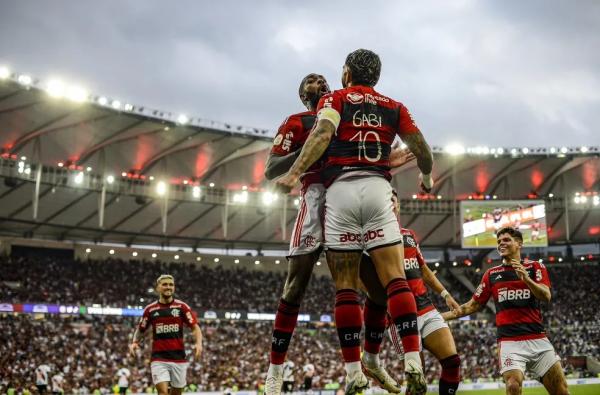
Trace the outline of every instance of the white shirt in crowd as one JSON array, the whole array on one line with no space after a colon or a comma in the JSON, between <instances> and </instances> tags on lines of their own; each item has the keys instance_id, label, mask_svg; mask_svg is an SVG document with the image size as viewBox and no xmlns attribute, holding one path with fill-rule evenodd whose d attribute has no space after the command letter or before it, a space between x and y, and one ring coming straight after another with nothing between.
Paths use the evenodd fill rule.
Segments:
<instances>
[{"instance_id":1,"label":"white shirt in crowd","mask_svg":"<svg viewBox=\"0 0 600 395\"><path fill-rule=\"evenodd\" d=\"M304 364L303 370L305 374L305 377L313 377L315 372L315 368L313 364L309 363L305 365Z\"/></svg>"},{"instance_id":2,"label":"white shirt in crowd","mask_svg":"<svg viewBox=\"0 0 600 395\"><path fill-rule=\"evenodd\" d=\"M59 373L58 373L53 376L52 377L52 392L63 392L63 387L64 377Z\"/></svg>"},{"instance_id":3,"label":"white shirt in crowd","mask_svg":"<svg viewBox=\"0 0 600 395\"><path fill-rule=\"evenodd\" d=\"M129 385L128 378L130 377L131 373L129 369L125 368L122 368L117 371L118 382L118 386L121 387L128 387Z\"/></svg>"},{"instance_id":4,"label":"white shirt in crowd","mask_svg":"<svg viewBox=\"0 0 600 395\"><path fill-rule=\"evenodd\" d=\"M294 372L295 364L291 361L286 361L283 366L283 381L286 382L294 382Z\"/></svg>"},{"instance_id":5,"label":"white shirt in crowd","mask_svg":"<svg viewBox=\"0 0 600 395\"><path fill-rule=\"evenodd\" d=\"M39 366L38 366L35 371L36 375L36 385L48 385L49 374L51 370L51 369L48 365L44 364L43 364Z\"/></svg>"}]
</instances>

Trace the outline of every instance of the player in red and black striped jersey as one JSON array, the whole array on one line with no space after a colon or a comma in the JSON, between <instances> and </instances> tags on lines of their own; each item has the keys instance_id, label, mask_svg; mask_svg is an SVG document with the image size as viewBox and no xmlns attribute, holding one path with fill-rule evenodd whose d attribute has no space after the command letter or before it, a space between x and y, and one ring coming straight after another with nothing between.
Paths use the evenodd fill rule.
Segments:
<instances>
[{"instance_id":1,"label":"player in red and black striped jersey","mask_svg":"<svg viewBox=\"0 0 600 395\"><path fill-rule=\"evenodd\" d=\"M497 232L497 249L502 258L502 264L488 269L483 276L481 282L470 301L462 305L458 309L442 314L446 321L471 314L479 310L493 297L496 310L496 322L499 345L499 357L500 371L506 384L506 394L520 394L525 371L529 371L538 377L550 394L569 394L560 361L547 337L542 321L540 302L549 302L551 298L550 281L545 266L539 262L522 260L521 253L523 238L520 231L511 227L504 227Z\"/></svg>"},{"instance_id":2,"label":"player in red and black striped jersey","mask_svg":"<svg viewBox=\"0 0 600 395\"><path fill-rule=\"evenodd\" d=\"M164 395L169 394L169 383L171 387L170 395L180 395L186 383L187 362L184 345L184 326L190 327L195 340L195 349L194 358L198 360L202 351L202 334L195 314L186 303L173 297L175 289L174 278L170 275L161 275L156 282L156 290L159 294L159 300L146 306L129 348L132 355L136 357L136 351L139 347L140 340L147 329L152 328L152 345L151 368L153 381L159 394Z\"/></svg>"}]
</instances>

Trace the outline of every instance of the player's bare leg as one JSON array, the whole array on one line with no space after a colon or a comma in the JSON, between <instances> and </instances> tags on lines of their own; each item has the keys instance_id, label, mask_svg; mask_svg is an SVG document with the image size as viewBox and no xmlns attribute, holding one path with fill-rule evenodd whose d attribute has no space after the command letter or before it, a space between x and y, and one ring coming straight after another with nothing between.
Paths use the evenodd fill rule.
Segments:
<instances>
[{"instance_id":1,"label":"player's bare leg","mask_svg":"<svg viewBox=\"0 0 600 395\"><path fill-rule=\"evenodd\" d=\"M440 363L442 367L442 371L439 388L439 394L442 395L454 394L458 387L460 380L460 358L457 352L453 336L449 328L441 328L433 332L423 339L423 346L432 353Z\"/></svg>"},{"instance_id":2,"label":"player's bare leg","mask_svg":"<svg viewBox=\"0 0 600 395\"><path fill-rule=\"evenodd\" d=\"M181 395L183 392L183 388L175 388L171 387L170 394L171 395Z\"/></svg>"},{"instance_id":3,"label":"player's bare leg","mask_svg":"<svg viewBox=\"0 0 600 395\"><path fill-rule=\"evenodd\" d=\"M414 395L426 394L427 387L422 368L420 356L420 337L417 322L417 311L415 299L407 283L403 265L404 253L402 244L371 249L369 252L380 281L386 290L388 303L388 310L400 335L405 353L405 373L407 381L407 391Z\"/></svg>"},{"instance_id":4,"label":"player's bare leg","mask_svg":"<svg viewBox=\"0 0 600 395\"><path fill-rule=\"evenodd\" d=\"M506 395L521 395L522 391L522 385L524 377L523 372L517 369L506 371L503 375L504 380L506 388Z\"/></svg>"},{"instance_id":5,"label":"player's bare leg","mask_svg":"<svg viewBox=\"0 0 600 395\"><path fill-rule=\"evenodd\" d=\"M327 260L336 288L335 321L347 375L345 390L346 395L352 395L362 391L368 387L368 380L362 371L360 359L360 335L363 323L363 319L358 292L359 286L359 268L362 251L336 251L328 250L327 255Z\"/></svg>"},{"instance_id":6,"label":"player's bare leg","mask_svg":"<svg viewBox=\"0 0 600 395\"><path fill-rule=\"evenodd\" d=\"M568 395L569 393L567 384L566 379L564 375L561 363L557 361L548 371L542 378L542 382L544 386L550 395Z\"/></svg>"},{"instance_id":7,"label":"player's bare leg","mask_svg":"<svg viewBox=\"0 0 600 395\"><path fill-rule=\"evenodd\" d=\"M270 363L265 384L266 395L280 395L283 382L283 364L285 360L292 335L295 329L300 305L302 301L313 271L314 265L318 259L320 253L320 249L312 253L290 257L288 261L288 273L278 309L274 325L270 358Z\"/></svg>"},{"instance_id":8,"label":"player's bare leg","mask_svg":"<svg viewBox=\"0 0 600 395\"><path fill-rule=\"evenodd\" d=\"M157 392L158 395L169 395L169 382L160 382L155 385Z\"/></svg>"}]
</instances>

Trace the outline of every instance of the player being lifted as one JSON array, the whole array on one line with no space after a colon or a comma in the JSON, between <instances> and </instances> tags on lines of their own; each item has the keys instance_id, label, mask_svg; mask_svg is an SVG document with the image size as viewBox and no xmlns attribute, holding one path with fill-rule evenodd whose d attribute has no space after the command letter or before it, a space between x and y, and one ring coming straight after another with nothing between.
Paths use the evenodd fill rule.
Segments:
<instances>
[{"instance_id":1,"label":"player being lifted","mask_svg":"<svg viewBox=\"0 0 600 395\"><path fill-rule=\"evenodd\" d=\"M286 281L276 314L271 346L270 361L265 387L267 395L280 394L284 371L284 363L293 332L296 326L299 310L315 264L322 250L323 230L322 232L323 210L325 202L325 189L322 183L320 172L321 163L317 162L302 175L301 203L291 237L288 259L288 272ZM302 79L299 88L299 97L308 110L289 116L280 127L274 140L265 171L265 177L271 180L285 173L292 166L315 123L317 105L322 96L330 92L328 84L322 75L311 73ZM400 392L397 384L381 366L370 366L370 372L379 383L391 392ZM394 149L390 155L390 166L399 167L414 158L408 150Z\"/></svg>"},{"instance_id":2,"label":"player being lifted","mask_svg":"<svg viewBox=\"0 0 600 395\"><path fill-rule=\"evenodd\" d=\"M421 252L414 232L409 229L401 228L404 248L404 266L408 284L415 298L417 306L417 320L424 347L433 354L440 363L442 368L439 384L439 395L450 395L455 394L460 382L460 360L451 331L439 312L427 295L427 286L444 298L447 305L451 310L458 308L458 304L429 268ZM365 329L365 350L363 356L363 361L368 361L378 357L385 330L387 313L386 306L386 291L377 280L368 285L370 290L364 309ZM374 267L369 255L363 254L360 268L362 280L377 278ZM396 331L390 330L390 336L397 352L403 354L402 345ZM399 214L399 206L397 197L394 192L393 199L394 214Z\"/></svg>"},{"instance_id":3,"label":"player being lifted","mask_svg":"<svg viewBox=\"0 0 600 395\"><path fill-rule=\"evenodd\" d=\"M559 358L547 337L542 321L540 301L547 302L551 301L550 281L545 266L537 261L526 261L521 258L523 239L521 232L511 227L504 227L497 232L497 249L502 259L502 264L491 268L486 271L472 298L456 310L441 314L447 321L478 312L492 296L496 309L496 322L499 345L499 360L500 370L506 385L506 393L510 395L521 394L524 373L528 371L537 376L551 395L565 395L569 393Z\"/></svg>"},{"instance_id":4,"label":"player being lifted","mask_svg":"<svg viewBox=\"0 0 600 395\"><path fill-rule=\"evenodd\" d=\"M367 387L369 382L361 370L360 355L360 337L363 321L359 299L359 266L363 249L370 253L380 281L386 289L389 311L402 339L405 352L405 370L409 391L416 395L426 393L426 385L419 355L420 347L416 303L406 280L403 264L402 236L392 209L390 178L390 156L392 141L399 135L414 154L421 172L421 184L427 192L433 187L432 175L433 159L429 147L404 105L373 90L380 76L381 64L379 57L371 51L360 49L348 55L343 69L342 84L344 88L322 97L317 108L317 124L306 141L299 156L287 174L276 180L280 190L289 191L296 185L301 175L327 151L327 156L321 173L326 187L325 244L328 249L327 260L337 290L334 314L346 370L346 394L353 394Z\"/></svg>"},{"instance_id":5,"label":"player being lifted","mask_svg":"<svg viewBox=\"0 0 600 395\"><path fill-rule=\"evenodd\" d=\"M187 304L180 300L174 299L175 285L173 276L163 273L156 281L156 290L159 295L159 300L146 306L138 326L135 331L129 348L131 355L135 357L144 332L152 326L152 345L151 370L153 382L159 395L180 395L185 387L188 363L186 359L183 337L184 333L184 325L190 327L195 340L194 349L194 358L198 360L202 351L202 334L196 318L193 312ZM169 393L169 383L171 388Z\"/></svg>"}]
</instances>

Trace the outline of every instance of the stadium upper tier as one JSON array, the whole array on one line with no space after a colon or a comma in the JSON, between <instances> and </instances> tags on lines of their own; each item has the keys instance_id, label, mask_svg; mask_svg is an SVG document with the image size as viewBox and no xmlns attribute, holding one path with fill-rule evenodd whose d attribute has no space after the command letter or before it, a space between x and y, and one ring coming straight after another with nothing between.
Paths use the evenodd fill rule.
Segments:
<instances>
[{"instance_id":1,"label":"stadium upper tier","mask_svg":"<svg viewBox=\"0 0 600 395\"><path fill-rule=\"evenodd\" d=\"M273 131L238 126L155 110L102 96L91 95L79 88L66 86L56 81L41 81L0 68L0 179L0 230L5 235L73 240L92 240L123 243L166 244L177 246L200 246L286 248L299 201L297 196L283 197L270 194L263 174ZM496 200L541 198L546 200L550 244L594 241L600 234L600 148L596 146L582 147L465 147L454 145L434 148L436 185L431 195L418 195L416 165L412 163L396 170L392 182L402 197L402 223L415 229L425 246L460 246L460 210L457 201L470 198Z\"/></svg>"}]
</instances>

